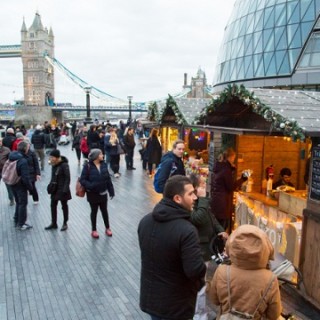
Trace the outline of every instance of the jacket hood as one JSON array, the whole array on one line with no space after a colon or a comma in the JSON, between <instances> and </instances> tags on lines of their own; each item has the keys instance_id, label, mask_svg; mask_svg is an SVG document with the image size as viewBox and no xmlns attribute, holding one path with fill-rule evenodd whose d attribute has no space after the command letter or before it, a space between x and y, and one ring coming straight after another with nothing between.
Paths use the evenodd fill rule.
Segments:
<instances>
[{"instance_id":1,"label":"jacket hood","mask_svg":"<svg viewBox=\"0 0 320 320\"><path fill-rule=\"evenodd\" d=\"M61 161L56 165L58 166L62 164L63 163L68 163L68 159L64 156L61 156Z\"/></svg>"},{"instance_id":2,"label":"jacket hood","mask_svg":"<svg viewBox=\"0 0 320 320\"><path fill-rule=\"evenodd\" d=\"M226 251L232 263L233 264L241 269L252 270L259 269L263 269L267 267L268 261L274 259L274 250L272 245L266 233L257 227L252 225L242 225L237 228L230 236L227 241L226 246Z\"/></svg>"},{"instance_id":3,"label":"jacket hood","mask_svg":"<svg viewBox=\"0 0 320 320\"><path fill-rule=\"evenodd\" d=\"M18 151L13 151L11 152L10 152L9 156L9 160L12 161L18 160L24 157L22 153Z\"/></svg>"},{"instance_id":4,"label":"jacket hood","mask_svg":"<svg viewBox=\"0 0 320 320\"><path fill-rule=\"evenodd\" d=\"M190 212L185 209L175 202L169 199L165 198L163 198L155 207L152 213L153 218L157 221L160 222L164 222L177 219L190 219Z\"/></svg>"},{"instance_id":5,"label":"jacket hood","mask_svg":"<svg viewBox=\"0 0 320 320\"><path fill-rule=\"evenodd\" d=\"M179 159L181 159L175 155L172 151L170 151L166 153L162 156L161 162L170 160L171 161L175 161Z\"/></svg>"},{"instance_id":6,"label":"jacket hood","mask_svg":"<svg viewBox=\"0 0 320 320\"><path fill-rule=\"evenodd\" d=\"M220 161L216 161L215 165L214 163L213 172L215 173L220 172L223 168L230 167L232 168L229 162Z\"/></svg>"}]
</instances>

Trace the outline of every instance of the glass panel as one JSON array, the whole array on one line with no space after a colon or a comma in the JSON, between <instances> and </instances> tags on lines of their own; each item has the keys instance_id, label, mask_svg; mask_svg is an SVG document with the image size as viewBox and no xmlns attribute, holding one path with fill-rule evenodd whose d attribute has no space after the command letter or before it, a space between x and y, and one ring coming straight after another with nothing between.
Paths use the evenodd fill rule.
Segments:
<instances>
[{"instance_id":1,"label":"glass panel","mask_svg":"<svg viewBox=\"0 0 320 320\"><path fill-rule=\"evenodd\" d=\"M289 21L295 10L298 4L298 1L296 0L294 1L287 1L287 21Z\"/></svg>"},{"instance_id":2,"label":"glass panel","mask_svg":"<svg viewBox=\"0 0 320 320\"><path fill-rule=\"evenodd\" d=\"M264 53L263 56L265 69L266 71L265 70L266 74L268 69L272 58L273 58L274 54L274 52L267 52L269 53Z\"/></svg>"},{"instance_id":3,"label":"glass panel","mask_svg":"<svg viewBox=\"0 0 320 320\"><path fill-rule=\"evenodd\" d=\"M263 10L262 10L255 12L255 18L254 31L262 30L262 29L263 23L262 25L263 19Z\"/></svg>"},{"instance_id":4,"label":"glass panel","mask_svg":"<svg viewBox=\"0 0 320 320\"><path fill-rule=\"evenodd\" d=\"M309 62L310 60L311 54L304 54L300 62L299 67L307 67L309 66Z\"/></svg>"},{"instance_id":5,"label":"glass panel","mask_svg":"<svg viewBox=\"0 0 320 320\"><path fill-rule=\"evenodd\" d=\"M257 10L262 9L266 6L265 5L266 1L269 1L267 0L257 0L258 4L257 6Z\"/></svg>"},{"instance_id":6,"label":"glass panel","mask_svg":"<svg viewBox=\"0 0 320 320\"><path fill-rule=\"evenodd\" d=\"M263 52L262 41L262 34L261 32L257 32L253 34L253 36L254 42L253 40L254 46L254 53L259 53Z\"/></svg>"},{"instance_id":7,"label":"glass panel","mask_svg":"<svg viewBox=\"0 0 320 320\"><path fill-rule=\"evenodd\" d=\"M297 2L295 7L293 7L289 9L289 3L288 6L288 23L290 24L295 23L299 23L300 21L300 9L299 2ZM293 10L293 11L290 17L290 15L289 10L290 12L292 8Z\"/></svg>"},{"instance_id":8,"label":"glass panel","mask_svg":"<svg viewBox=\"0 0 320 320\"><path fill-rule=\"evenodd\" d=\"M254 20L254 14L249 14L247 17L247 34L251 33L253 32Z\"/></svg>"},{"instance_id":9,"label":"glass panel","mask_svg":"<svg viewBox=\"0 0 320 320\"><path fill-rule=\"evenodd\" d=\"M274 51L275 48L274 43L274 34L273 30L275 29L271 29L271 31L272 31L267 44L266 43L265 50L266 52L270 51Z\"/></svg>"},{"instance_id":10,"label":"glass panel","mask_svg":"<svg viewBox=\"0 0 320 320\"><path fill-rule=\"evenodd\" d=\"M262 54L255 54L254 56L253 54L254 66L254 75L256 76L259 70L260 70L260 66L262 62L263 59L261 58L263 57Z\"/></svg>"},{"instance_id":11,"label":"glass panel","mask_svg":"<svg viewBox=\"0 0 320 320\"><path fill-rule=\"evenodd\" d=\"M270 28L274 26L274 7L269 7L264 10L264 28Z\"/></svg>"},{"instance_id":12,"label":"glass panel","mask_svg":"<svg viewBox=\"0 0 320 320\"><path fill-rule=\"evenodd\" d=\"M243 58L239 59L237 59L236 62L237 69L237 73L236 75L237 79L243 79L244 77L244 67Z\"/></svg>"},{"instance_id":13,"label":"glass panel","mask_svg":"<svg viewBox=\"0 0 320 320\"><path fill-rule=\"evenodd\" d=\"M263 57L261 54L260 60L258 62L257 68L255 68L256 70L255 77L261 77L265 75L264 72L264 64Z\"/></svg>"},{"instance_id":14,"label":"glass panel","mask_svg":"<svg viewBox=\"0 0 320 320\"><path fill-rule=\"evenodd\" d=\"M250 57L245 57L245 62L248 58L248 65L245 75L246 79L247 79L253 78L253 61L252 56L248 56Z\"/></svg>"},{"instance_id":15,"label":"glass panel","mask_svg":"<svg viewBox=\"0 0 320 320\"><path fill-rule=\"evenodd\" d=\"M276 64L277 72L278 74L281 66L281 64L282 63L285 53L287 52L284 50L280 50L282 51L277 51L275 52Z\"/></svg>"},{"instance_id":16,"label":"glass panel","mask_svg":"<svg viewBox=\"0 0 320 320\"><path fill-rule=\"evenodd\" d=\"M263 48L265 49L266 46L269 41L270 38L272 34L272 31L274 30L270 29L265 29L267 30L263 30Z\"/></svg>"},{"instance_id":17,"label":"glass panel","mask_svg":"<svg viewBox=\"0 0 320 320\"><path fill-rule=\"evenodd\" d=\"M320 33L315 34L313 35L314 37L314 43L315 43L314 47L314 51L319 52L320 52Z\"/></svg>"},{"instance_id":18,"label":"glass panel","mask_svg":"<svg viewBox=\"0 0 320 320\"><path fill-rule=\"evenodd\" d=\"M294 68L297 62L300 52L300 48L298 49L293 49L288 51L290 65L292 70Z\"/></svg>"},{"instance_id":19,"label":"glass panel","mask_svg":"<svg viewBox=\"0 0 320 320\"><path fill-rule=\"evenodd\" d=\"M293 38L296 33L297 30L299 26L298 24L293 24L295 25L288 25L287 28L288 41L288 45L292 42Z\"/></svg>"},{"instance_id":20,"label":"glass panel","mask_svg":"<svg viewBox=\"0 0 320 320\"><path fill-rule=\"evenodd\" d=\"M304 22L306 23L301 23L300 27L301 33L301 40L303 44L304 44L308 37L311 31L313 24L313 22Z\"/></svg>"},{"instance_id":21,"label":"glass panel","mask_svg":"<svg viewBox=\"0 0 320 320\"><path fill-rule=\"evenodd\" d=\"M280 4L275 7L275 26L279 26L286 25L286 8L285 4Z\"/></svg>"},{"instance_id":22,"label":"glass panel","mask_svg":"<svg viewBox=\"0 0 320 320\"><path fill-rule=\"evenodd\" d=\"M274 53L266 53L265 56L265 66L267 66L266 69L266 76L269 76L276 75L276 66ZM269 64L266 64L266 60L269 60ZM269 54L270 56L270 57L268 56Z\"/></svg>"},{"instance_id":23,"label":"glass panel","mask_svg":"<svg viewBox=\"0 0 320 320\"><path fill-rule=\"evenodd\" d=\"M246 30L246 19L247 18L243 17L240 19L239 28L240 26L240 31L238 35L241 36L245 34Z\"/></svg>"},{"instance_id":24,"label":"glass panel","mask_svg":"<svg viewBox=\"0 0 320 320\"><path fill-rule=\"evenodd\" d=\"M313 0L301 0L300 3L301 10L300 13L301 16L300 17L301 21L309 21L310 19L314 20L314 15L312 12L312 11L314 12L314 9Z\"/></svg>"},{"instance_id":25,"label":"glass panel","mask_svg":"<svg viewBox=\"0 0 320 320\"><path fill-rule=\"evenodd\" d=\"M287 36L286 29L285 29L280 39L276 48L278 50L283 50L287 48Z\"/></svg>"},{"instance_id":26,"label":"glass panel","mask_svg":"<svg viewBox=\"0 0 320 320\"><path fill-rule=\"evenodd\" d=\"M275 41L274 39L275 45L276 49L277 47L281 37L283 36L283 32L285 31L285 27L276 27L274 31L275 35Z\"/></svg>"},{"instance_id":27,"label":"glass panel","mask_svg":"<svg viewBox=\"0 0 320 320\"><path fill-rule=\"evenodd\" d=\"M238 56L243 56L244 54L244 37L240 37L238 40L238 44L239 48Z\"/></svg>"},{"instance_id":28,"label":"glass panel","mask_svg":"<svg viewBox=\"0 0 320 320\"><path fill-rule=\"evenodd\" d=\"M315 67L319 67L320 65L320 54L318 51L317 53L313 53L310 60L310 66Z\"/></svg>"},{"instance_id":29,"label":"glass panel","mask_svg":"<svg viewBox=\"0 0 320 320\"><path fill-rule=\"evenodd\" d=\"M302 47L301 40L300 30L298 27L298 29L294 36L290 45L289 44L289 48L300 48Z\"/></svg>"},{"instance_id":30,"label":"glass panel","mask_svg":"<svg viewBox=\"0 0 320 320\"><path fill-rule=\"evenodd\" d=\"M278 74L280 75L289 74L291 70L290 67L288 53L286 53L281 65L280 69Z\"/></svg>"}]
</instances>

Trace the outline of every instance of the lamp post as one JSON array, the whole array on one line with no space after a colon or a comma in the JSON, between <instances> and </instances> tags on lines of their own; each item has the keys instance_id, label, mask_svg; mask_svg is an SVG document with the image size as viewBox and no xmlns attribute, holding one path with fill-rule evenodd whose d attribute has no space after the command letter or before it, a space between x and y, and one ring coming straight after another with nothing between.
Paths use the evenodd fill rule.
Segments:
<instances>
[{"instance_id":1,"label":"lamp post","mask_svg":"<svg viewBox=\"0 0 320 320\"><path fill-rule=\"evenodd\" d=\"M92 88L88 86L89 87L84 87L84 89L86 93L86 110L87 116L86 114L85 122L88 123L92 122L92 120L90 114L90 96L91 90Z\"/></svg>"},{"instance_id":2,"label":"lamp post","mask_svg":"<svg viewBox=\"0 0 320 320\"><path fill-rule=\"evenodd\" d=\"M128 123L130 127L132 120L132 114L131 110L132 104L132 100L133 96L127 96L129 103L129 112Z\"/></svg>"}]
</instances>

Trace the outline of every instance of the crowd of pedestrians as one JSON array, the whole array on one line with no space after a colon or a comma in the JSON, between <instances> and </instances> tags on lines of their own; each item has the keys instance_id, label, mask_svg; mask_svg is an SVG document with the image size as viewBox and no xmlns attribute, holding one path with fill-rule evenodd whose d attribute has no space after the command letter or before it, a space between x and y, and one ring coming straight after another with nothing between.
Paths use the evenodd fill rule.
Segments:
<instances>
[{"instance_id":1,"label":"crowd of pedestrians","mask_svg":"<svg viewBox=\"0 0 320 320\"><path fill-rule=\"evenodd\" d=\"M129 171L135 170L134 156L137 140L142 144L141 154L142 166L150 177L155 176L162 198L152 211L142 218L138 227L138 236L141 253L141 269L140 308L154 320L168 319L187 320L202 314L197 302L208 292L211 300L219 306L222 318L231 312L230 295L236 315L251 314L255 320L265 316L269 319L276 319L280 316L281 306L278 282L267 269L268 260L273 257L273 249L269 240L261 230L257 231L254 226L249 230L240 229L231 234L232 228L230 224L233 191L243 182L244 178L236 180L234 176L234 152L229 148L215 164L212 177L210 195L206 189L206 183L200 178L193 175L187 177L183 160L185 145L183 140L174 141L172 150L163 155L157 129L152 129L149 137L145 138L140 127L138 131L131 127L120 123L118 128L108 125L93 124L88 127L83 125L59 126L55 124L44 123L36 125L35 129L23 130L11 127L7 128L5 137L0 139L0 181L2 174L2 170L7 160L16 162L17 173L20 178L19 182L13 185L6 184L7 191L10 205L15 205L14 221L19 230L24 231L32 228L27 219L28 196L31 195L35 206L41 201L36 186L46 165L45 157L47 153L51 167L51 177L47 189L50 198L51 220L44 230L51 231L58 229L57 217L59 201L63 212L63 223L60 230L67 231L69 216L69 202L72 198L70 187L70 175L69 160L58 150L61 135L68 137L71 149L75 151L78 163L82 168L79 181L86 191L86 198L90 206L91 238L99 239L97 228L97 216L100 208L106 235L110 238L113 234L109 220L108 201L116 197L112 178L121 178L120 166L121 154L124 154L125 168ZM231 261L231 267L219 267L210 283L206 282L206 270L211 257L209 246L213 237L220 237L227 241L226 248ZM250 283L250 289L246 294L246 304L241 303L242 295L241 289L246 283ZM257 239L259 239L259 249L255 248ZM246 243L245 247L238 243Z\"/></svg>"}]
</instances>

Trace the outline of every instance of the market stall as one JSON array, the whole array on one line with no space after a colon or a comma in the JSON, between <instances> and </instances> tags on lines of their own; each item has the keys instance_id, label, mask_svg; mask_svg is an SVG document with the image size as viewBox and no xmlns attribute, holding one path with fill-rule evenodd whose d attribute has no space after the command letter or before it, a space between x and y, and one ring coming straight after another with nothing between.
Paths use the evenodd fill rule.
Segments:
<instances>
[{"instance_id":1,"label":"market stall","mask_svg":"<svg viewBox=\"0 0 320 320\"><path fill-rule=\"evenodd\" d=\"M244 169L249 169L253 172L250 181L250 189L243 185L243 190L236 194L235 226L246 223L255 224L267 232L276 250L284 254L291 261L302 270L307 292L316 302L320 302L320 288L317 276L320 262L320 248L319 244L320 224L320 156L312 146L316 145L313 137L320 136L320 93L314 92L262 89L248 90L242 86L229 86L215 99L211 105L204 109L198 118L197 123L213 130L213 136L217 133L222 134L222 148L232 146L237 154L236 166L238 178ZM274 171L274 178L278 178L281 168L286 167L290 168L292 172L291 181L295 188L289 192L281 191L265 193L264 182L266 178L266 169L271 167ZM311 149L312 153L310 180L312 180L308 191L306 184L308 177L308 166ZM216 160L209 158L209 163Z\"/></svg>"}]
</instances>

